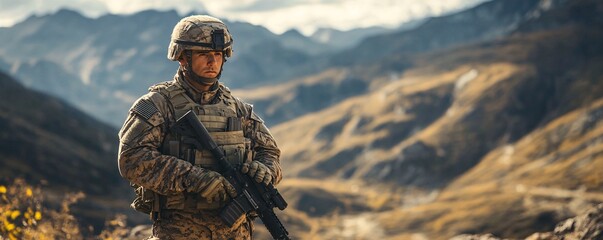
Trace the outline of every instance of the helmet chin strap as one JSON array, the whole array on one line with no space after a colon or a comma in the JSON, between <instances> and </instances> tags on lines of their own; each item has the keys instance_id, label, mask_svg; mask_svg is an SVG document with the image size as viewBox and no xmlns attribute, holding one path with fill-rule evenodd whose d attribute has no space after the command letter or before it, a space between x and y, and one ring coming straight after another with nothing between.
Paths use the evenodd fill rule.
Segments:
<instances>
[{"instance_id":1,"label":"helmet chin strap","mask_svg":"<svg viewBox=\"0 0 603 240\"><path fill-rule=\"evenodd\" d=\"M200 76L193 71L192 62L192 51L188 50L184 52L187 61L187 65L184 69L184 72L185 70L187 76L192 80L196 82L208 85L211 85L218 81L218 80L221 76L223 66L225 61L223 61L218 74L216 78L207 78Z\"/></svg>"}]
</instances>

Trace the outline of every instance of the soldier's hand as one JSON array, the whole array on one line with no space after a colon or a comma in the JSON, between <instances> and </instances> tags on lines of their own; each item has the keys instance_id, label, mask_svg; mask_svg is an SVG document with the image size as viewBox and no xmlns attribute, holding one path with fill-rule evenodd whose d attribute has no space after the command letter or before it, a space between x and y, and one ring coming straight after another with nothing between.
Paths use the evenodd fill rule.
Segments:
<instances>
[{"instance_id":1,"label":"soldier's hand","mask_svg":"<svg viewBox=\"0 0 603 240\"><path fill-rule=\"evenodd\" d=\"M259 183L261 182L267 185L272 182L273 178L271 170L264 164L258 161L254 160L253 161L249 160L242 164L241 169L242 172L245 173L255 179L255 181Z\"/></svg>"},{"instance_id":2,"label":"soldier's hand","mask_svg":"<svg viewBox=\"0 0 603 240\"><path fill-rule=\"evenodd\" d=\"M233 198L237 196L236 190L223 176L216 172L212 171L208 171L210 182L200 191L200 195L204 198L210 203L220 201L226 201L229 197Z\"/></svg>"}]
</instances>

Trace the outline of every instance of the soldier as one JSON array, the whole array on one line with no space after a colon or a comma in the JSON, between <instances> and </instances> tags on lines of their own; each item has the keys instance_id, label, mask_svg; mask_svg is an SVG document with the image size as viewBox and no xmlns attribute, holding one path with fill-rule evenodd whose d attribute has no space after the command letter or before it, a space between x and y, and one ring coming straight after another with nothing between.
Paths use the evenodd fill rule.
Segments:
<instances>
[{"instance_id":1,"label":"soldier","mask_svg":"<svg viewBox=\"0 0 603 240\"><path fill-rule=\"evenodd\" d=\"M280 151L266 126L253 110L252 106L233 96L228 88L218 81L223 65L232 54L232 36L223 22L211 16L196 15L184 18L177 23L172 33L168 53L168 59L179 62L179 68L172 81L161 83L150 87L149 92L134 103L119 134L120 144L118 160L120 174L136 188L137 197L132 204L134 209L150 214L153 221L152 239L251 239L253 227L252 216L243 215L232 227L226 226L217 215L219 211L236 193L233 187L220 173L220 169L209 151L198 148L184 137L170 131L170 127L187 111L192 110L209 131L212 137L223 150L231 163L242 164L241 170L259 182L277 184L281 179L281 170L279 160Z\"/></svg>"}]
</instances>

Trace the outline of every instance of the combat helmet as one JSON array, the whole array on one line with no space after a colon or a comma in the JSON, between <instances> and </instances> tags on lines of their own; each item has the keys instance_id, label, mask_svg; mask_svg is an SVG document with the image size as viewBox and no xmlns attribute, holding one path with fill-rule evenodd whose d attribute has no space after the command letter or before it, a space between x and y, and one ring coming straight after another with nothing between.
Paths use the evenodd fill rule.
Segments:
<instances>
[{"instance_id":1,"label":"combat helmet","mask_svg":"<svg viewBox=\"0 0 603 240\"><path fill-rule=\"evenodd\" d=\"M223 22L216 18L205 15L194 15L181 19L176 25L172 33L167 55L168 59L175 61L182 59L186 59L188 64L181 66L179 72L181 72L191 80L205 84L214 84L220 78L223 69L223 65L232 54L232 47L233 39L226 26ZM222 51L224 57L220 71L216 78L206 78L198 75L194 72L192 62L193 61L192 54L192 50L209 51Z\"/></svg>"},{"instance_id":2,"label":"combat helmet","mask_svg":"<svg viewBox=\"0 0 603 240\"><path fill-rule=\"evenodd\" d=\"M169 44L167 58L173 61L178 61L185 50L202 50L223 51L226 58L232 56L232 47L233 39L225 24L220 19L205 15L194 15L181 19L174 28L171 36L171 40Z\"/></svg>"}]
</instances>

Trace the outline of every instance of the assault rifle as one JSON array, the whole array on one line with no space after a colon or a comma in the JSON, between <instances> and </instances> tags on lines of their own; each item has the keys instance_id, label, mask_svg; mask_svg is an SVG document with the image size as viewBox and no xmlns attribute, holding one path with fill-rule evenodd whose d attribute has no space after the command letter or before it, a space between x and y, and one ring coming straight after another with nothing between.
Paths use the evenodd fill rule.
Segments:
<instances>
[{"instance_id":1,"label":"assault rifle","mask_svg":"<svg viewBox=\"0 0 603 240\"><path fill-rule=\"evenodd\" d=\"M188 111L185 115L178 119L172 130L181 135L191 137L196 140L201 147L210 151L223 170L222 174L233 186L237 192L237 196L224 207L220 212L220 218L231 227L241 215L255 211L274 239L278 239L289 240L288 232L275 214L272 208L276 208L283 210L287 207L287 203L275 187L271 183L267 185L257 182L251 177L245 174L240 171L240 166L234 166L226 160L223 152L211 137L203 124L199 121L197 117L192 111Z\"/></svg>"}]
</instances>

